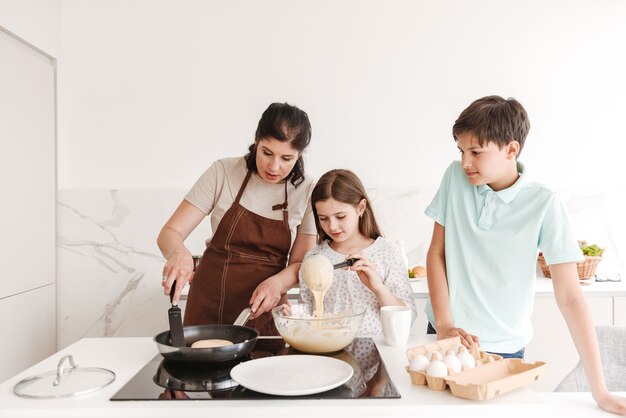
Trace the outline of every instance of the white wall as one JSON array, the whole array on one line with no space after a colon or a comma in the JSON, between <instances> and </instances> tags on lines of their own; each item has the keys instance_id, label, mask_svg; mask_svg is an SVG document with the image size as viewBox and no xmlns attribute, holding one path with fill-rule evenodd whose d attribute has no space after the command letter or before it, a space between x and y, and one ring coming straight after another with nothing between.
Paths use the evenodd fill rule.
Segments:
<instances>
[{"instance_id":1,"label":"white wall","mask_svg":"<svg viewBox=\"0 0 626 418\"><path fill-rule=\"evenodd\" d=\"M48 54L58 59L61 55L61 16L62 0L0 0L0 25Z\"/></svg>"},{"instance_id":2,"label":"white wall","mask_svg":"<svg viewBox=\"0 0 626 418\"><path fill-rule=\"evenodd\" d=\"M522 158L535 176L550 184L577 187L625 187L614 179L626 177L617 167L626 151L623 124L626 64L626 2L612 0L592 1L375 1L347 0L337 1L239 0L233 1L67 0L63 2L63 60L59 147L59 188L189 188L212 159L245 153L261 113L271 101L289 101L308 111L313 125L313 140L308 157L309 166L317 175L337 166L354 169L368 185L436 185L449 161L458 155L449 130L461 110L478 97L490 94L517 97L529 111L532 127Z\"/></svg>"}]
</instances>

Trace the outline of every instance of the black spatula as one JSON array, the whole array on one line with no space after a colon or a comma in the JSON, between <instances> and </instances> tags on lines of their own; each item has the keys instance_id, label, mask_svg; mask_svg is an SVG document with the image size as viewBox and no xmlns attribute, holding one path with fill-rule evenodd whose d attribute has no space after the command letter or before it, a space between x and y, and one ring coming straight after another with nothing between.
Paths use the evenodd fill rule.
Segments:
<instances>
[{"instance_id":1,"label":"black spatula","mask_svg":"<svg viewBox=\"0 0 626 418\"><path fill-rule=\"evenodd\" d=\"M170 293L170 301L172 305L168 312L170 331L171 344L175 347L186 347L183 329L181 309L178 306L173 304L173 299L175 291L176 285L176 281L174 281L171 288Z\"/></svg>"}]
</instances>

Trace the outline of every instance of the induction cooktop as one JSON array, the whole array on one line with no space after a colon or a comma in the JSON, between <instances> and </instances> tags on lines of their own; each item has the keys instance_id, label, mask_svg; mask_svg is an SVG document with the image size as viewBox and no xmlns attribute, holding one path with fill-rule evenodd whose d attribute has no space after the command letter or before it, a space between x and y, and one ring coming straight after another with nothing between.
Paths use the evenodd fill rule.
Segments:
<instances>
[{"instance_id":1,"label":"induction cooktop","mask_svg":"<svg viewBox=\"0 0 626 418\"><path fill-rule=\"evenodd\" d=\"M263 394L244 388L231 378L230 371L233 367L241 362L264 357L297 354L304 354L288 346L281 337L259 337L254 350L246 357L229 362L215 363L189 364L167 361L159 353L153 358L112 397L111 401L156 400L203 400L286 399L351 399L400 398L400 394L391 381L379 352L372 338L357 338L342 351L325 355L347 362L353 369L353 375L346 383L334 389L310 395L298 396L280 396Z\"/></svg>"}]
</instances>

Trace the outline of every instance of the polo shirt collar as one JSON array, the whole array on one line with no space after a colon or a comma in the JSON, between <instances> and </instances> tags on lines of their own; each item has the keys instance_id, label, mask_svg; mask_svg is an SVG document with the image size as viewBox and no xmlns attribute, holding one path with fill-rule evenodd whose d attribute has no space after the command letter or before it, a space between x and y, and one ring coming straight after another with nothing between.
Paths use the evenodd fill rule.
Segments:
<instances>
[{"instance_id":1,"label":"polo shirt collar","mask_svg":"<svg viewBox=\"0 0 626 418\"><path fill-rule=\"evenodd\" d=\"M486 184L477 186L478 192L481 194L492 192L505 203L510 203L519 193L523 189L526 182L525 176L524 174L525 168L523 164L517 161L517 169L519 177L514 184L507 188L499 191L495 192Z\"/></svg>"}]
</instances>

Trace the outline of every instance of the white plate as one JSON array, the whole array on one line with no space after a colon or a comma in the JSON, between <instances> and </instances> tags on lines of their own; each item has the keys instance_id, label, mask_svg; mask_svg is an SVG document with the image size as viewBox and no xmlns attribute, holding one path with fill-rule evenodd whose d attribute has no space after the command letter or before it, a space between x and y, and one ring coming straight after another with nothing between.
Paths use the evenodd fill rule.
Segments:
<instances>
[{"instance_id":1,"label":"white plate","mask_svg":"<svg viewBox=\"0 0 626 418\"><path fill-rule=\"evenodd\" d=\"M296 396L320 393L337 387L348 381L352 377L353 371L352 367L345 362L334 358L314 355L288 355L284 356L268 357L248 361L237 365L231 371L231 378L244 387L257 392L274 395L287 396Z\"/></svg>"}]
</instances>

